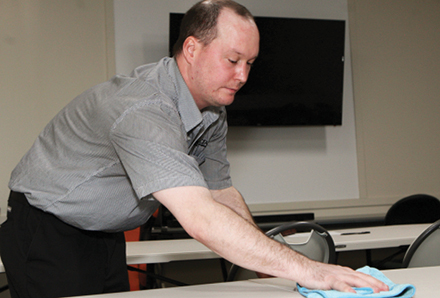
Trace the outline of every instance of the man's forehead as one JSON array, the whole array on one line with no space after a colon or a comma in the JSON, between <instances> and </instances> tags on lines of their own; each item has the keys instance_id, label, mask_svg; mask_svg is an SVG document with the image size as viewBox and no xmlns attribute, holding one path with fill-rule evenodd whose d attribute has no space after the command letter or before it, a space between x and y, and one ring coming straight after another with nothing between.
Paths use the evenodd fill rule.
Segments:
<instances>
[{"instance_id":1,"label":"man's forehead","mask_svg":"<svg viewBox=\"0 0 440 298\"><path fill-rule=\"evenodd\" d=\"M231 9L229 8L223 8L220 12L218 18L218 22L216 23L224 22L228 23L233 22L248 22L254 24L256 23L251 19L249 18L238 14Z\"/></svg>"},{"instance_id":2,"label":"man's forehead","mask_svg":"<svg viewBox=\"0 0 440 298\"><path fill-rule=\"evenodd\" d=\"M259 35L257 26L253 20L244 17L239 15L232 11L225 10L225 12L220 14L217 24L217 35L222 35L220 34L227 35L225 37L229 38L233 36L227 36L229 35L251 30L256 32L254 33Z\"/></svg>"}]
</instances>

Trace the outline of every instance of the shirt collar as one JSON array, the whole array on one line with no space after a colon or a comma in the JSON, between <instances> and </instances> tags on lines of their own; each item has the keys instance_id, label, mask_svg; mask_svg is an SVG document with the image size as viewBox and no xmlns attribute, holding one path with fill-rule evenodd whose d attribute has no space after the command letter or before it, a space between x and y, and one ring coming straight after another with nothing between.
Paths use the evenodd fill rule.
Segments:
<instances>
[{"instance_id":1,"label":"shirt collar","mask_svg":"<svg viewBox=\"0 0 440 298\"><path fill-rule=\"evenodd\" d=\"M183 123L186 131L189 132L205 120L206 124L208 126L217 120L224 109L225 108L209 107L200 112L181 74L176 61L173 57L169 62L169 73L175 83L176 92L176 96L172 99L176 104Z\"/></svg>"}]
</instances>

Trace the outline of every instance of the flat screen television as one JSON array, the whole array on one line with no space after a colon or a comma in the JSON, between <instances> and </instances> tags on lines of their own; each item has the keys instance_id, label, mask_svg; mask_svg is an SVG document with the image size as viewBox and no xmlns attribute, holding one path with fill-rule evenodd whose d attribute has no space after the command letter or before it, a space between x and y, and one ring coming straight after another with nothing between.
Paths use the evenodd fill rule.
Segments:
<instances>
[{"instance_id":1,"label":"flat screen television","mask_svg":"<svg viewBox=\"0 0 440 298\"><path fill-rule=\"evenodd\" d=\"M260 50L259 55L252 68L247 82L237 94L233 103L227 107L228 126L293 126L342 125L342 113L344 70L345 26L345 20L310 19L271 17L257 17L255 19L260 32ZM170 13L169 47L171 56L173 46L178 37L180 24L184 14L180 13Z\"/></svg>"}]
</instances>

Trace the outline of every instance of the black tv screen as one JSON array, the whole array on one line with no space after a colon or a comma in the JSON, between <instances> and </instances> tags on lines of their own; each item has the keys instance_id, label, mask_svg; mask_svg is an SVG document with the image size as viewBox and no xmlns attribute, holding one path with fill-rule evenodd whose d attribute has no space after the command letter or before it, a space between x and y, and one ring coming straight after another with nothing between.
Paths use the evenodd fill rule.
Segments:
<instances>
[{"instance_id":1,"label":"black tv screen","mask_svg":"<svg viewBox=\"0 0 440 298\"><path fill-rule=\"evenodd\" d=\"M228 126L287 126L342 125L342 112L344 69L345 21L341 20L309 19L270 17L255 17L260 33L260 50L259 55L252 68L247 82L237 94L233 104L227 106ZM182 13L171 13L169 43L171 56L173 46L178 37L180 24L183 17Z\"/></svg>"}]
</instances>

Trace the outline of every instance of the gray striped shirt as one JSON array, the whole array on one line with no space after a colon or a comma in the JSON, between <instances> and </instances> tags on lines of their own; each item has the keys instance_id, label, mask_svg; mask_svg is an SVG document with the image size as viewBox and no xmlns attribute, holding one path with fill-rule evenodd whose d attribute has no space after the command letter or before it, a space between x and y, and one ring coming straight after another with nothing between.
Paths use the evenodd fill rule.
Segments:
<instances>
[{"instance_id":1,"label":"gray striped shirt","mask_svg":"<svg viewBox=\"0 0 440 298\"><path fill-rule=\"evenodd\" d=\"M144 223L159 205L151 194L156 191L179 186L201 186L213 189L222 189L232 185L229 173L229 164L226 157L226 135L227 129L225 109L211 107L199 112L173 58L165 58L157 63L140 66L129 76L117 76L84 92L62 109L46 127L13 171L9 185L12 190L24 193L33 206L55 215L69 224L86 230L117 231L132 229Z\"/></svg>"}]
</instances>

